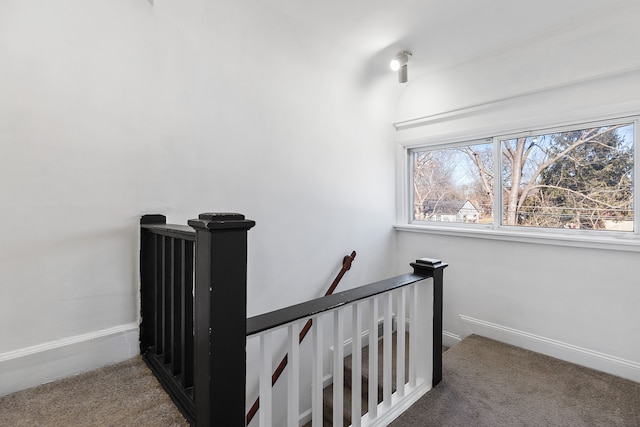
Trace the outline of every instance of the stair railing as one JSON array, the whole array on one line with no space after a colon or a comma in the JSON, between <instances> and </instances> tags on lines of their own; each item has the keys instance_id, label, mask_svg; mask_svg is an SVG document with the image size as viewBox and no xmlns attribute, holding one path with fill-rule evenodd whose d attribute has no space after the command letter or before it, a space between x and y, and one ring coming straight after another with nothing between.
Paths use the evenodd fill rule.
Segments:
<instances>
[{"instance_id":1,"label":"stair railing","mask_svg":"<svg viewBox=\"0 0 640 427\"><path fill-rule=\"evenodd\" d=\"M141 218L141 252L140 256L141 288L141 351L142 357L189 422L198 426L221 425L221 419L227 426L245 426L245 420L247 231L256 224L239 213L206 213L188 222L189 226L167 224L164 215L146 215Z\"/></svg>"},{"instance_id":2,"label":"stair railing","mask_svg":"<svg viewBox=\"0 0 640 427\"><path fill-rule=\"evenodd\" d=\"M383 425L441 380L442 287L444 264L425 259L412 264L414 272L246 319L247 231L256 224L239 214L207 213L189 221L189 226L167 224L164 215L146 215L141 218L141 251L140 255L141 297L140 347L143 358L189 422L199 427L216 425L245 426L247 337L259 337L261 350L260 391L260 426L273 426L271 378L272 366L272 333L279 328L287 328L289 360L287 426L300 426L299 397L301 392L299 335L301 322L311 319L315 326L312 330L312 422L314 426L323 425L322 398L325 317L333 317L333 364L334 402L341 403L341 375L344 356L345 318L350 313L353 325L353 359L359 359L364 334L368 334L370 362L368 413L361 417L353 417L353 425ZM382 400L378 403L377 382L378 308L380 304L383 326L383 361ZM397 321L397 378L404 378L406 369L408 381L400 380L392 391L391 358L391 327L394 316ZM404 344L405 318L409 329L409 364L404 367ZM341 425L342 405L333 404L334 425ZM354 395L360 383L360 374L353 373ZM353 413L361 413L360 403L353 399Z\"/></svg>"},{"instance_id":3,"label":"stair railing","mask_svg":"<svg viewBox=\"0 0 640 427\"><path fill-rule=\"evenodd\" d=\"M332 295L344 275L350 269L357 252L353 251L351 254L343 258L343 266L327 290L325 296ZM272 388L280 377L288 363L288 353L284 356L273 373L272 378ZM257 397L247 413L246 420L246 424L249 425L259 409L260 403L259 397ZM299 334L299 340L298 338L299 345L304 340L312 326L312 321L310 318L305 324Z\"/></svg>"},{"instance_id":4,"label":"stair railing","mask_svg":"<svg viewBox=\"0 0 640 427\"><path fill-rule=\"evenodd\" d=\"M347 422L354 426L383 426L388 424L441 380L443 270L448 265L437 260L421 259L411 264L414 272L302 303L247 319L247 337L259 339L259 392L260 396L259 427L278 425L297 426L311 418L312 427L323 426L326 419L336 426L342 426L345 419L343 388L345 380L344 375L345 331L351 336L351 344L345 347L352 352L351 386L353 399L348 405ZM274 413L271 379L273 346L273 334L284 327L287 332L288 369L287 397L279 401L286 401L286 414ZM309 319L313 320L311 351L311 411L302 420L299 411L300 397L304 392L301 387L301 349L298 338L300 325ZM329 344L333 346L332 371L326 379L323 367L327 346L323 342L327 325L332 318L333 335ZM359 389L363 374L360 362L365 335L368 346L368 385L366 390ZM333 383L332 414L323 414L323 388L327 382ZM379 381L378 338L382 338L382 375ZM405 360L405 332L409 337L408 365ZM396 325L396 344L392 338L394 318ZM382 337L378 336L379 323L382 323ZM396 354L396 365L392 363L394 349ZM360 397L364 394L367 398L364 405Z\"/></svg>"}]
</instances>

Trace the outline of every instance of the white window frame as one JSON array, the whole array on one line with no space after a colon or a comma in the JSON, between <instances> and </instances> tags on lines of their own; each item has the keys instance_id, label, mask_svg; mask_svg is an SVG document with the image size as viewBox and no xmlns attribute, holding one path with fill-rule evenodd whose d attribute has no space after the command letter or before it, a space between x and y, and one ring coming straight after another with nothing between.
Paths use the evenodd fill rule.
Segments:
<instances>
[{"instance_id":1,"label":"white window frame","mask_svg":"<svg viewBox=\"0 0 640 427\"><path fill-rule=\"evenodd\" d=\"M394 227L396 230L492 239L565 246L597 248L640 252L640 188L637 184L640 180L640 114L616 116L600 120L571 121L554 126L536 126L534 130L525 130L501 132L493 132L493 135L477 135L472 133L451 137L422 138L411 140L400 141L399 160L399 171L402 175L399 180L400 192L397 223ZM447 223L431 221L413 221L413 202L412 179L413 170L412 153L421 149L434 150L492 142L494 146L494 168L498 171L502 170L502 152L501 141L518 137L545 134L614 124L633 123L634 127L633 207L634 205L633 232L600 231L594 230L556 229L502 225L502 173L494 173L494 223L489 224Z\"/></svg>"}]
</instances>

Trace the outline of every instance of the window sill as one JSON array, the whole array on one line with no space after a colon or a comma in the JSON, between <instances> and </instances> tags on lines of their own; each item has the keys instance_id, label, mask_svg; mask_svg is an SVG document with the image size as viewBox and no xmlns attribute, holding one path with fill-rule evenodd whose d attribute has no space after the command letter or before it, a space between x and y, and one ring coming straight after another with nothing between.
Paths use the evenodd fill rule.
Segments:
<instances>
[{"instance_id":1,"label":"window sill","mask_svg":"<svg viewBox=\"0 0 640 427\"><path fill-rule=\"evenodd\" d=\"M570 236L553 232L547 232L539 230L517 230L506 228L499 229L462 226L444 226L408 224L395 224L394 229L398 231L444 235L469 238L475 238L539 244L571 247L640 252L640 239L636 234L623 235L619 234L604 236L596 236L592 234L578 234Z\"/></svg>"}]
</instances>

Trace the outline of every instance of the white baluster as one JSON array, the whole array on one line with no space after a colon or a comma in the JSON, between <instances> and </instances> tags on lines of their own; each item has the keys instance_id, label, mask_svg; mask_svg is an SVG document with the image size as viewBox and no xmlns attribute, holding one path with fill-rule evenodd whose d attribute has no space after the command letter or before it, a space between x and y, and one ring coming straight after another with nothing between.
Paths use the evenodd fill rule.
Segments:
<instances>
[{"instance_id":1,"label":"white baluster","mask_svg":"<svg viewBox=\"0 0 640 427\"><path fill-rule=\"evenodd\" d=\"M352 307L353 326L352 351L352 379L351 383L352 389L352 427L361 427L362 405L362 339L361 335L362 327L362 322L359 303L355 303Z\"/></svg>"},{"instance_id":2,"label":"white baluster","mask_svg":"<svg viewBox=\"0 0 640 427\"><path fill-rule=\"evenodd\" d=\"M417 383L417 365L418 361L417 346L417 336L422 325L418 324L417 314L418 310L417 304L418 302L416 284L409 287L409 320L410 324L409 337L409 383L410 387L415 388Z\"/></svg>"},{"instance_id":3,"label":"white baluster","mask_svg":"<svg viewBox=\"0 0 640 427\"><path fill-rule=\"evenodd\" d=\"M262 427L270 427L272 424L272 363L272 336L271 332L265 332L260 337L260 350L261 358L259 380L260 399L259 420L259 425Z\"/></svg>"},{"instance_id":4,"label":"white baluster","mask_svg":"<svg viewBox=\"0 0 640 427\"><path fill-rule=\"evenodd\" d=\"M369 357L368 400L368 407L369 421L377 417L378 378L378 327L377 323L378 317L378 297L375 296L370 299L369 309L370 313L369 330Z\"/></svg>"},{"instance_id":5,"label":"white baluster","mask_svg":"<svg viewBox=\"0 0 640 427\"><path fill-rule=\"evenodd\" d=\"M288 362L288 404L287 413L288 427L299 427L299 380L300 368L299 345L299 332L300 328L298 322L289 325L288 330L288 354L287 358Z\"/></svg>"},{"instance_id":6,"label":"white baluster","mask_svg":"<svg viewBox=\"0 0 640 427\"><path fill-rule=\"evenodd\" d=\"M396 390L398 397L404 397L405 393L405 336L406 330L405 326L406 318L406 310L405 306L406 302L406 290L403 286L397 294L397 326L396 333L397 337L396 350Z\"/></svg>"},{"instance_id":7,"label":"white baluster","mask_svg":"<svg viewBox=\"0 0 640 427\"><path fill-rule=\"evenodd\" d=\"M319 427L323 426L323 371L322 340L323 328L321 315L313 318L312 335L312 416L312 427Z\"/></svg>"},{"instance_id":8,"label":"white baluster","mask_svg":"<svg viewBox=\"0 0 640 427\"><path fill-rule=\"evenodd\" d=\"M333 427L339 427L343 426L344 396L344 355L343 342L344 332L343 334L344 320L343 309L339 309L334 312L334 337L333 372Z\"/></svg>"},{"instance_id":9,"label":"white baluster","mask_svg":"<svg viewBox=\"0 0 640 427\"><path fill-rule=\"evenodd\" d=\"M383 406L388 408L391 404L392 384L392 292L386 292L383 297L383 340Z\"/></svg>"}]
</instances>

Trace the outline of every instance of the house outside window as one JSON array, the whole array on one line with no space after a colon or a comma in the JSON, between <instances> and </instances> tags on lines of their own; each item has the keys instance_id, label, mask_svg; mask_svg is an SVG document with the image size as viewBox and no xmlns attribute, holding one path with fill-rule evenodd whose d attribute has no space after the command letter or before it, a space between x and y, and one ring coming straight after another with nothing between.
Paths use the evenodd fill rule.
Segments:
<instances>
[{"instance_id":1,"label":"house outside window","mask_svg":"<svg viewBox=\"0 0 640 427\"><path fill-rule=\"evenodd\" d=\"M493 199L485 190L483 183L493 179L492 143L481 142L476 144L460 145L443 148L419 148L411 151L412 189L413 220L458 223L493 223Z\"/></svg>"}]
</instances>

